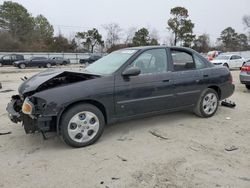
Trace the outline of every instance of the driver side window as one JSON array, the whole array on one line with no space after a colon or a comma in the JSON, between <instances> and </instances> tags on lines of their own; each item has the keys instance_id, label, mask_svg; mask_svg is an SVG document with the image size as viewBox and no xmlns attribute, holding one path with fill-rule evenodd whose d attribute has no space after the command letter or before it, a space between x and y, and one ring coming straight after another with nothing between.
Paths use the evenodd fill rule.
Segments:
<instances>
[{"instance_id":1,"label":"driver side window","mask_svg":"<svg viewBox=\"0 0 250 188\"><path fill-rule=\"evenodd\" d=\"M149 50L142 53L129 67L137 67L141 70L141 74L153 74L162 73L167 71L167 59L166 50L164 49L152 49L154 50Z\"/></svg>"}]
</instances>

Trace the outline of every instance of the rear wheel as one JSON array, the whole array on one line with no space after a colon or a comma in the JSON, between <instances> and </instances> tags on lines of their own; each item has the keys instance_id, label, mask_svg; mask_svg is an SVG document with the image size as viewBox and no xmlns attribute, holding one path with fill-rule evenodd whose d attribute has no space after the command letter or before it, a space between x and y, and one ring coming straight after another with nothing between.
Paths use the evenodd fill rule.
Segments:
<instances>
[{"instance_id":1,"label":"rear wheel","mask_svg":"<svg viewBox=\"0 0 250 188\"><path fill-rule=\"evenodd\" d=\"M246 86L246 88L250 90L250 85L246 85L248 84L244 85Z\"/></svg>"},{"instance_id":2,"label":"rear wheel","mask_svg":"<svg viewBox=\"0 0 250 188\"><path fill-rule=\"evenodd\" d=\"M62 137L66 144L67 144L73 147L84 147L92 144L96 142L100 137L102 135L105 123L104 117L102 113L99 109L92 105L88 104L81 104L74 106L67 111L63 116L62 120L61 121L61 127Z\"/></svg>"},{"instance_id":3,"label":"rear wheel","mask_svg":"<svg viewBox=\"0 0 250 188\"><path fill-rule=\"evenodd\" d=\"M24 69L26 68L26 65L22 63L22 64L19 65L19 68Z\"/></svg>"},{"instance_id":4,"label":"rear wheel","mask_svg":"<svg viewBox=\"0 0 250 188\"><path fill-rule=\"evenodd\" d=\"M202 117L206 118L211 117L215 114L218 108L219 102L219 98L217 92L215 90L208 88L207 89L203 91L199 99L194 111L196 115Z\"/></svg>"}]
</instances>

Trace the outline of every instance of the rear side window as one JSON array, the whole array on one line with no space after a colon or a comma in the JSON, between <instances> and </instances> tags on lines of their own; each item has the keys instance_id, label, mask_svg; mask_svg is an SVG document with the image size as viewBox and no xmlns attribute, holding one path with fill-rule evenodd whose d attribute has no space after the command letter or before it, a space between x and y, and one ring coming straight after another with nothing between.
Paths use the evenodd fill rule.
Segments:
<instances>
[{"instance_id":1,"label":"rear side window","mask_svg":"<svg viewBox=\"0 0 250 188\"><path fill-rule=\"evenodd\" d=\"M194 54L194 57L196 69L202 69L207 67L206 63L199 57L198 56Z\"/></svg>"},{"instance_id":2,"label":"rear side window","mask_svg":"<svg viewBox=\"0 0 250 188\"><path fill-rule=\"evenodd\" d=\"M3 60L11 60L11 56L3 56Z\"/></svg>"},{"instance_id":3,"label":"rear side window","mask_svg":"<svg viewBox=\"0 0 250 188\"><path fill-rule=\"evenodd\" d=\"M192 70L196 68L194 60L192 54L190 54L184 51L175 50L171 50L171 54L173 62L174 71L179 71Z\"/></svg>"}]
</instances>

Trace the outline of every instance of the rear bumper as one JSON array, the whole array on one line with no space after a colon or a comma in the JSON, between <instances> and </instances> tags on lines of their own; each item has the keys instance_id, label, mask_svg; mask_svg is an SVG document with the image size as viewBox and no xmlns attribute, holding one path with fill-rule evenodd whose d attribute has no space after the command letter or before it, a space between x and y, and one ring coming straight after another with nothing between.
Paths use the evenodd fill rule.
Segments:
<instances>
[{"instance_id":1,"label":"rear bumper","mask_svg":"<svg viewBox=\"0 0 250 188\"><path fill-rule=\"evenodd\" d=\"M235 85L230 83L227 83L225 84L220 87L221 91L221 95L220 100L224 100L224 99L228 98L233 95L235 89Z\"/></svg>"},{"instance_id":2,"label":"rear bumper","mask_svg":"<svg viewBox=\"0 0 250 188\"><path fill-rule=\"evenodd\" d=\"M240 82L243 84L250 84L250 74L246 72L241 72L240 75Z\"/></svg>"}]
</instances>

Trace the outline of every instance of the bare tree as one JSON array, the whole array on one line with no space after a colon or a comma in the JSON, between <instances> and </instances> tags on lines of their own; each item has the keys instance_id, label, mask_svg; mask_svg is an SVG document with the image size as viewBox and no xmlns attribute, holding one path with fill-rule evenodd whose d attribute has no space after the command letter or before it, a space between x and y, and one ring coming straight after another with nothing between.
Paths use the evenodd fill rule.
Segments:
<instances>
[{"instance_id":1,"label":"bare tree","mask_svg":"<svg viewBox=\"0 0 250 188\"><path fill-rule=\"evenodd\" d=\"M125 32L125 36L124 41L125 44L131 44L136 31L137 31L136 27L132 27L128 28Z\"/></svg>"},{"instance_id":2,"label":"bare tree","mask_svg":"<svg viewBox=\"0 0 250 188\"><path fill-rule=\"evenodd\" d=\"M119 24L115 23L111 23L103 26L107 33L106 44L107 47L109 48L115 45L120 42L121 37L121 33L122 29L120 28Z\"/></svg>"},{"instance_id":3,"label":"bare tree","mask_svg":"<svg viewBox=\"0 0 250 188\"><path fill-rule=\"evenodd\" d=\"M250 29L250 15L245 15L242 20L243 20L243 24L248 28L246 29Z\"/></svg>"}]
</instances>

